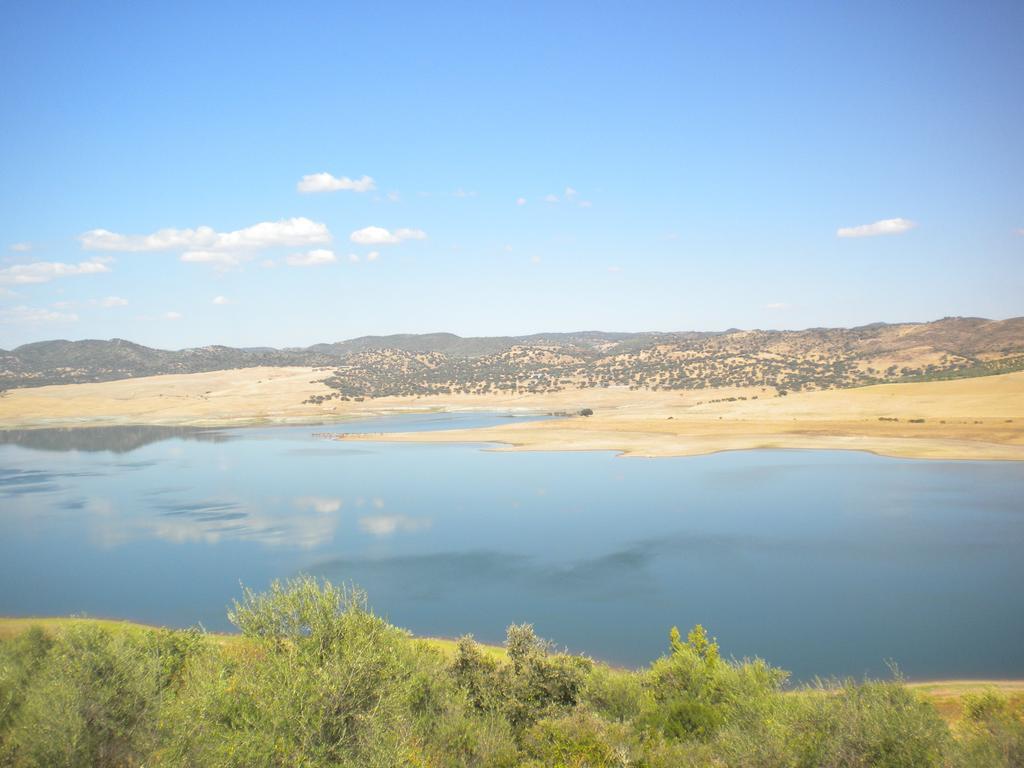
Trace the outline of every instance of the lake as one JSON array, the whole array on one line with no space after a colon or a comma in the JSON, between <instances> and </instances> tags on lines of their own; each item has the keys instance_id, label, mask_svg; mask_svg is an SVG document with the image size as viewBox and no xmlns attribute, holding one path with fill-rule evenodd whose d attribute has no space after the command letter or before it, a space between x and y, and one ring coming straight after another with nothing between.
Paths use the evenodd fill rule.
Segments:
<instances>
[{"instance_id":1,"label":"lake","mask_svg":"<svg viewBox=\"0 0 1024 768\"><path fill-rule=\"evenodd\" d=\"M750 451L682 458L628 459L605 452L501 452L479 445L355 443L317 439L314 433L458 428L503 423L506 415L406 415L326 427L278 427L213 430L150 427L0 432L0 615L90 615L226 631L226 607L244 585L263 589L273 578L308 573L364 587L376 612L420 635L451 636L472 632L480 641L499 642L508 623L528 621L560 646L621 665L644 665L667 649L669 627L701 623L717 636L726 656L760 656L806 680L815 675L884 675L890 659L910 678L1024 677L1024 463L899 460L852 452Z\"/></svg>"}]
</instances>

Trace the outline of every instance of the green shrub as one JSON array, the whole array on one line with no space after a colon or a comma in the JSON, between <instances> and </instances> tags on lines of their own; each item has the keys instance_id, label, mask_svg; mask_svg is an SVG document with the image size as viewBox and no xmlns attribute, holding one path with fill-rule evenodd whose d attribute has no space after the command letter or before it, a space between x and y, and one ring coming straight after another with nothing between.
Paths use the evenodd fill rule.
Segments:
<instances>
[{"instance_id":1,"label":"green shrub","mask_svg":"<svg viewBox=\"0 0 1024 768\"><path fill-rule=\"evenodd\" d=\"M960 726L961 738L959 765L968 768L987 766L994 768L1014 768L1024 765L1024 724L1018 714L1013 711L1007 698L992 690L980 694L964 696L964 719Z\"/></svg>"},{"instance_id":2,"label":"green shrub","mask_svg":"<svg viewBox=\"0 0 1024 768\"><path fill-rule=\"evenodd\" d=\"M450 667L450 674L456 685L464 691L471 705L480 712L498 712L505 700L503 689L504 678L499 674L499 665L497 661L483 654L478 645L471 636L464 636L458 640L455 658Z\"/></svg>"},{"instance_id":3,"label":"green shrub","mask_svg":"<svg viewBox=\"0 0 1024 768\"><path fill-rule=\"evenodd\" d=\"M818 689L805 691L793 699L790 746L796 765L820 768L923 768L942 765L951 745L948 729L933 706L921 699L899 680L856 683L847 680L840 684L821 684Z\"/></svg>"},{"instance_id":4,"label":"green shrub","mask_svg":"<svg viewBox=\"0 0 1024 768\"><path fill-rule=\"evenodd\" d=\"M11 725L22 703L25 693L52 646L52 640L48 638L40 627L33 626L10 641L0 644L0 744L3 744L2 736Z\"/></svg>"},{"instance_id":5,"label":"green shrub","mask_svg":"<svg viewBox=\"0 0 1024 768\"><path fill-rule=\"evenodd\" d=\"M170 731L177 737L171 751L176 759L189 764L217 766L284 765L325 766L332 765L391 766L402 764L415 749L415 732L409 723L411 680L417 653L405 634L369 612L363 594L304 577L281 584L275 581L268 593L258 594L246 590L242 602L237 602L228 616L254 644L229 664L220 664L218 674L192 675Z\"/></svg>"},{"instance_id":6,"label":"green shrub","mask_svg":"<svg viewBox=\"0 0 1024 768\"><path fill-rule=\"evenodd\" d=\"M580 696L580 700L582 705L609 720L619 722L633 721L646 709L650 709L652 705L649 687L646 683L646 674L638 672L615 670L603 666L595 665L586 678Z\"/></svg>"},{"instance_id":7,"label":"green shrub","mask_svg":"<svg viewBox=\"0 0 1024 768\"><path fill-rule=\"evenodd\" d=\"M516 733L521 733L540 718L556 715L577 705L586 677L592 667L592 661L583 657L551 653L551 644L535 635L532 625L512 625L508 628L506 646L509 662L499 668L498 689L503 697L502 710Z\"/></svg>"},{"instance_id":8,"label":"green shrub","mask_svg":"<svg viewBox=\"0 0 1024 768\"><path fill-rule=\"evenodd\" d=\"M885 682L835 682L784 692L786 673L759 660L723 660L717 642L699 625L683 639L677 629L670 632L669 653L639 673L612 669L581 657L557 653L526 624L509 626L505 659L486 652L469 637L461 638L452 657L388 624L369 610L363 592L304 577L273 585L264 594L246 590L229 615L243 633L237 641L213 642L201 632L138 629L109 631L87 623L73 625L50 639L38 627L0 644L0 767L90 766L126 768L148 766L256 766L469 768L479 766L634 766L646 768L1007 768L1024 765L1024 723L1011 702L993 692L967 697L955 738L934 708L897 679Z\"/></svg>"},{"instance_id":9,"label":"green shrub","mask_svg":"<svg viewBox=\"0 0 1024 768\"><path fill-rule=\"evenodd\" d=\"M761 660L730 662L721 660L717 643L699 625L690 632L684 643L675 627L670 634L670 654L655 661L647 679L654 703L642 717L643 725L657 729L668 738L709 740L724 726L733 721L756 721L759 715L779 692L787 677L784 671L771 667Z\"/></svg>"},{"instance_id":10,"label":"green shrub","mask_svg":"<svg viewBox=\"0 0 1024 768\"><path fill-rule=\"evenodd\" d=\"M140 764L155 742L159 699L159 665L144 641L122 634L113 635L102 628L86 625L72 627L61 632L26 684L21 705L5 738L5 759L13 766L95 766L99 768Z\"/></svg>"},{"instance_id":11,"label":"green shrub","mask_svg":"<svg viewBox=\"0 0 1024 768\"><path fill-rule=\"evenodd\" d=\"M629 730L618 724L611 724L593 714L576 711L559 717L544 719L535 724L523 736L523 746L527 759L524 765L542 768L615 768L632 763Z\"/></svg>"}]
</instances>

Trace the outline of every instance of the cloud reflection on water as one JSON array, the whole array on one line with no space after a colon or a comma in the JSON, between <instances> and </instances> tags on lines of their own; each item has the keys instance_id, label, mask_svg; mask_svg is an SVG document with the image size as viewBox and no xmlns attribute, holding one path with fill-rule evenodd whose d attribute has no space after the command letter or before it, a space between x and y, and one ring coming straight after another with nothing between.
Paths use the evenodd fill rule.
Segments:
<instances>
[{"instance_id":1,"label":"cloud reflection on water","mask_svg":"<svg viewBox=\"0 0 1024 768\"><path fill-rule=\"evenodd\" d=\"M431 518L418 518L397 514L395 515L373 515L360 517L358 521L360 527L363 531L375 536L389 536L397 532L412 533L428 529L432 526L433 522Z\"/></svg>"},{"instance_id":2,"label":"cloud reflection on water","mask_svg":"<svg viewBox=\"0 0 1024 768\"><path fill-rule=\"evenodd\" d=\"M328 514L336 512L340 510L343 504L342 499L331 497L309 496L298 497L293 500L293 505L301 509L308 508L322 514Z\"/></svg>"},{"instance_id":3,"label":"cloud reflection on water","mask_svg":"<svg viewBox=\"0 0 1024 768\"><path fill-rule=\"evenodd\" d=\"M88 472L53 472L41 470L25 469L12 469L0 468L0 496L10 498L30 494L58 492L63 488L59 481L67 478L98 477L100 473Z\"/></svg>"},{"instance_id":4,"label":"cloud reflection on water","mask_svg":"<svg viewBox=\"0 0 1024 768\"><path fill-rule=\"evenodd\" d=\"M256 503L242 499L216 498L193 501L164 500L151 505L143 512L126 511L124 507L109 499L91 498L85 503L83 511L93 537L105 547L121 546L138 539L158 539L175 544L198 543L214 545L233 540L256 542L265 546L310 549L329 543L333 540L339 521L340 499L321 497L297 497L289 504L278 504L271 501Z\"/></svg>"}]
</instances>

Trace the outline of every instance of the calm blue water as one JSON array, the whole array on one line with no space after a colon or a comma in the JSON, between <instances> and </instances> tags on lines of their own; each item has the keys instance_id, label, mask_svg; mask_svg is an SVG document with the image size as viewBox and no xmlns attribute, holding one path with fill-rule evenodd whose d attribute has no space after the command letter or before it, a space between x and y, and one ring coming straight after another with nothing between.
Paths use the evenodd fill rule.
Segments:
<instances>
[{"instance_id":1,"label":"calm blue water","mask_svg":"<svg viewBox=\"0 0 1024 768\"><path fill-rule=\"evenodd\" d=\"M85 614L227 630L225 610L242 583L260 589L272 579L307 572L364 586L376 611L419 634L454 636L471 631L482 641L500 641L507 623L529 621L560 645L620 664L643 665L664 651L670 626L702 623L718 637L725 654L761 656L805 679L814 675L883 673L890 658L910 677L1024 677L1024 463L907 461L849 452L749 451L690 458L638 459L593 452L513 453L483 450L484 446L330 442L313 438L319 427L271 427L211 432L150 428L0 433L0 615ZM368 432L487 425L503 416L406 416L340 425L335 430Z\"/></svg>"}]
</instances>

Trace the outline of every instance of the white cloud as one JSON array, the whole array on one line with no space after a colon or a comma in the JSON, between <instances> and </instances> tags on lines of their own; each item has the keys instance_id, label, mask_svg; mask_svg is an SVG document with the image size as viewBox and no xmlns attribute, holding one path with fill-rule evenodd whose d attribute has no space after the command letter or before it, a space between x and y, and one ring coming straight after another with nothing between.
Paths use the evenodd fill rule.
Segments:
<instances>
[{"instance_id":1,"label":"white cloud","mask_svg":"<svg viewBox=\"0 0 1024 768\"><path fill-rule=\"evenodd\" d=\"M391 244L401 242L396 236L383 227L369 226L359 230L353 231L350 236L350 240L355 243L362 244Z\"/></svg>"},{"instance_id":2,"label":"white cloud","mask_svg":"<svg viewBox=\"0 0 1024 768\"><path fill-rule=\"evenodd\" d=\"M387 193L386 197L389 202L396 203L400 202L401 198L400 193L396 191L392 191Z\"/></svg>"},{"instance_id":3,"label":"white cloud","mask_svg":"<svg viewBox=\"0 0 1024 768\"><path fill-rule=\"evenodd\" d=\"M1024 228L1018 228L1016 231L1017 234L1023 236L1024 236Z\"/></svg>"},{"instance_id":4,"label":"white cloud","mask_svg":"<svg viewBox=\"0 0 1024 768\"><path fill-rule=\"evenodd\" d=\"M583 200L578 203L579 208L591 208L592 206L592 202L588 200Z\"/></svg>"},{"instance_id":5,"label":"white cloud","mask_svg":"<svg viewBox=\"0 0 1024 768\"><path fill-rule=\"evenodd\" d=\"M369 226L350 233L351 242L363 245L373 245L396 244L406 240L422 240L428 238L424 230L408 228L400 228L392 232L385 228L374 226Z\"/></svg>"},{"instance_id":6,"label":"white cloud","mask_svg":"<svg viewBox=\"0 0 1024 768\"><path fill-rule=\"evenodd\" d=\"M578 194L574 188L567 186L564 191L565 198L570 201Z\"/></svg>"},{"instance_id":7,"label":"white cloud","mask_svg":"<svg viewBox=\"0 0 1024 768\"><path fill-rule=\"evenodd\" d=\"M353 263L356 263L360 261L360 256L356 253L350 253L348 257L349 261Z\"/></svg>"},{"instance_id":8,"label":"white cloud","mask_svg":"<svg viewBox=\"0 0 1024 768\"><path fill-rule=\"evenodd\" d=\"M271 222L262 222L242 229L226 232L219 232L205 226L194 229L163 229L148 235L125 235L102 229L89 230L79 237L82 247L87 250L131 252L182 251L181 260L186 262L211 263L224 267L233 267L250 258L253 252L269 248L305 246L327 243L331 238L328 228L303 216Z\"/></svg>"},{"instance_id":9,"label":"white cloud","mask_svg":"<svg viewBox=\"0 0 1024 768\"><path fill-rule=\"evenodd\" d=\"M54 279L65 277L110 272L105 259L90 259L90 260L73 264L58 262L38 262L27 264L20 264L0 269L0 285L18 285L42 283L48 282Z\"/></svg>"},{"instance_id":10,"label":"white cloud","mask_svg":"<svg viewBox=\"0 0 1024 768\"><path fill-rule=\"evenodd\" d=\"M78 322L78 316L73 313L64 313L41 308L22 306L17 306L0 310L0 323L21 324L28 324L70 322Z\"/></svg>"},{"instance_id":11,"label":"white cloud","mask_svg":"<svg viewBox=\"0 0 1024 768\"><path fill-rule=\"evenodd\" d=\"M148 235L125 235L102 229L89 230L78 237L83 249L125 252L143 252L193 248L204 246L213 246L217 239L218 234L212 228L203 226L195 229L183 229L165 228Z\"/></svg>"},{"instance_id":12,"label":"white cloud","mask_svg":"<svg viewBox=\"0 0 1024 768\"><path fill-rule=\"evenodd\" d=\"M410 533L431 528L432 520L428 518L414 518L403 515L374 515L360 517L358 522L360 527L366 532L376 536L387 536L399 532Z\"/></svg>"},{"instance_id":13,"label":"white cloud","mask_svg":"<svg viewBox=\"0 0 1024 768\"><path fill-rule=\"evenodd\" d=\"M608 272L613 273L618 273L622 271L622 268L618 266L609 266L607 269Z\"/></svg>"},{"instance_id":14,"label":"white cloud","mask_svg":"<svg viewBox=\"0 0 1024 768\"><path fill-rule=\"evenodd\" d=\"M839 238L852 238L894 234L901 234L917 226L916 222L902 218L893 218L895 219L881 220L873 223L851 227L843 227L838 229L836 233Z\"/></svg>"},{"instance_id":15,"label":"white cloud","mask_svg":"<svg viewBox=\"0 0 1024 768\"><path fill-rule=\"evenodd\" d=\"M99 306L106 308L110 308L124 306L128 305L129 302L123 298L115 296L110 296L99 300Z\"/></svg>"},{"instance_id":16,"label":"white cloud","mask_svg":"<svg viewBox=\"0 0 1024 768\"><path fill-rule=\"evenodd\" d=\"M366 257L367 261L375 261L379 256L379 251L370 251Z\"/></svg>"},{"instance_id":17,"label":"white cloud","mask_svg":"<svg viewBox=\"0 0 1024 768\"><path fill-rule=\"evenodd\" d=\"M524 197L518 197L516 200L516 205L518 206L522 206L526 205L527 201L528 200Z\"/></svg>"},{"instance_id":18,"label":"white cloud","mask_svg":"<svg viewBox=\"0 0 1024 768\"><path fill-rule=\"evenodd\" d=\"M545 202L550 203L558 203L559 199L557 195L552 194L548 194L543 198Z\"/></svg>"},{"instance_id":19,"label":"white cloud","mask_svg":"<svg viewBox=\"0 0 1024 768\"><path fill-rule=\"evenodd\" d=\"M11 251L20 252L27 252L32 250L32 244L28 242L17 242L10 245L9 248Z\"/></svg>"},{"instance_id":20,"label":"white cloud","mask_svg":"<svg viewBox=\"0 0 1024 768\"><path fill-rule=\"evenodd\" d=\"M313 193L346 190L360 192L372 191L376 188L374 180L370 177L365 175L358 180L354 180L347 177L335 177L331 174L325 172L305 175L297 184L298 191L302 193Z\"/></svg>"},{"instance_id":21,"label":"white cloud","mask_svg":"<svg viewBox=\"0 0 1024 768\"><path fill-rule=\"evenodd\" d=\"M296 253L288 255L285 261L290 266L303 267L314 266L333 263L337 260L335 255L331 250L323 249L317 249L302 253Z\"/></svg>"},{"instance_id":22,"label":"white cloud","mask_svg":"<svg viewBox=\"0 0 1024 768\"><path fill-rule=\"evenodd\" d=\"M540 264L542 260L540 256L539 255L535 255L531 257L531 263L536 264Z\"/></svg>"},{"instance_id":23,"label":"white cloud","mask_svg":"<svg viewBox=\"0 0 1024 768\"><path fill-rule=\"evenodd\" d=\"M300 246L309 244L330 242L331 237L327 226L304 217L297 217L273 222L262 222L243 229L217 235L215 249L252 250L281 246Z\"/></svg>"},{"instance_id":24,"label":"white cloud","mask_svg":"<svg viewBox=\"0 0 1024 768\"><path fill-rule=\"evenodd\" d=\"M764 305L764 309L771 310L783 310L788 309L792 306L788 303L782 302L775 302Z\"/></svg>"},{"instance_id":25,"label":"white cloud","mask_svg":"<svg viewBox=\"0 0 1024 768\"><path fill-rule=\"evenodd\" d=\"M169 311L164 314L164 318L168 320L172 320L172 321L181 319L183 316L182 314L176 311Z\"/></svg>"},{"instance_id":26,"label":"white cloud","mask_svg":"<svg viewBox=\"0 0 1024 768\"><path fill-rule=\"evenodd\" d=\"M454 197L459 198L474 198L479 194L475 191L467 191L460 187L453 194Z\"/></svg>"},{"instance_id":27,"label":"white cloud","mask_svg":"<svg viewBox=\"0 0 1024 768\"><path fill-rule=\"evenodd\" d=\"M212 300L212 304L222 306L230 304L230 300L226 297L221 295L218 295Z\"/></svg>"}]
</instances>

